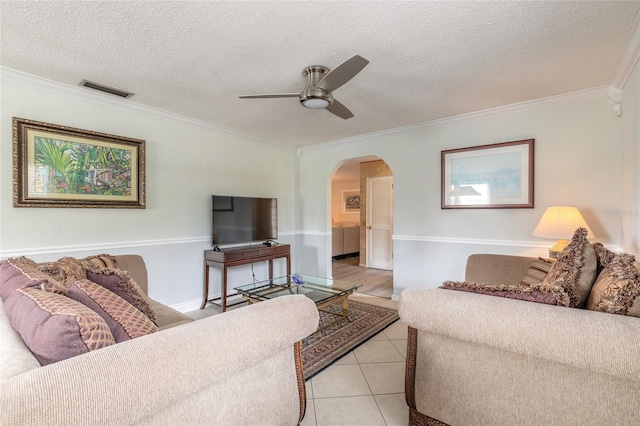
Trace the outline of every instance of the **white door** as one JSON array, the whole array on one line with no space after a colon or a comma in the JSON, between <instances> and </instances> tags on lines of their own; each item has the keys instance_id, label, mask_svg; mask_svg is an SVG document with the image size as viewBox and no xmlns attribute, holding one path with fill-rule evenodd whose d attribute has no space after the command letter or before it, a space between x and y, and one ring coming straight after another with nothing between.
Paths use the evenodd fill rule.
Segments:
<instances>
[{"instance_id":1,"label":"white door","mask_svg":"<svg viewBox=\"0 0 640 426\"><path fill-rule=\"evenodd\" d=\"M372 268L389 270L393 270L392 247L392 216L393 194L393 176L387 176L385 177L377 177L367 178L366 189L367 193L366 220L367 261L366 266Z\"/></svg>"}]
</instances>

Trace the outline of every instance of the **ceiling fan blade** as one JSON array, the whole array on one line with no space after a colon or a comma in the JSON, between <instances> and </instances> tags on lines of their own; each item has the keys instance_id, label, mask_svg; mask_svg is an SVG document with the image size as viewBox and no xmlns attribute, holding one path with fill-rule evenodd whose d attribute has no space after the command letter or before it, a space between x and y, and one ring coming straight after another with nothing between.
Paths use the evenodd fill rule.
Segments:
<instances>
[{"instance_id":1,"label":"ceiling fan blade","mask_svg":"<svg viewBox=\"0 0 640 426\"><path fill-rule=\"evenodd\" d=\"M242 99L250 99L271 98L283 98L298 97L301 95L298 93L282 93L278 94L269 94L247 95L239 95L238 97Z\"/></svg>"},{"instance_id":2,"label":"ceiling fan blade","mask_svg":"<svg viewBox=\"0 0 640 426\"><path fill-rule=\"evenodd\" d=\"M330 105L325 109L337 116L344 119L348 119L354 117L354 114L346 107L335 99L334 100L333 104Z\"/></svg>"},{"instance_id":3,"label":"ceiling fan blade","mask_svg":"<svg viewBox=\"0 0 640 426\"><path fill-rule=\"evenodd\" d=\"M323 78L318 82L316 86L331 92L342 86L360 72L369 62L369 61L358 55L355 55L332 70Z\"/></svg>"}]
</instances>

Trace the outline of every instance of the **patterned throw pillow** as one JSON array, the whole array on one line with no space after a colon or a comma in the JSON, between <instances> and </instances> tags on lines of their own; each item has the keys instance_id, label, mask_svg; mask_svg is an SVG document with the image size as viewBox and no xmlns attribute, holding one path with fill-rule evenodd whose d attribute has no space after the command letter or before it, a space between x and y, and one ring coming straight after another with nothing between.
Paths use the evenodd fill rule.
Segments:
<instances>
[{"instance_id":1,"label":"patterned throw pillow","mask_svg":"<svg viewBox=\"0 0 640 426\"><path fill-rule=\"evenodd\" d=\"M549 272L540 286L552 288L559 287L568 297L568 304L562 304L563 306L576 307L582 307L586 302L596 277L597 269L597 263L595 251L591 244L586 240L587 232L586 228L578 228L567 246L559 255L556 261L552 266Z\"/></svg>"},{"instance_id":2,"label":"patterned throw pillow","mask_svg":"<svg viewBox=\"0 0 640 426\"><path fill-rule=\"evenodd\" d=\"M613 252L604 247L603 244L599 242L595 242L593 245L594 250L596 254L598 264L597 271L598 274L611 262L616 255L617 254Z\"/></svg>"},{"instance_id":3,"label":"patterned throw pillow","mask_svg":"<svg viewBox=\"0 0 640 426\"><path fill-rule=\"evenodd\" d=\"M129 276L128 272L115 269L87 269L86 274L88 279L102 286L118 295L138 309L158 326L158 318L151 305L149 300L136 282Z\"/></svg>"},{"instance_id":4,"label":"patterned throw pillow","mask_svg":"<svg viewBox=\"0 0 640 426\"><path fill-rule=\"evenodd\" d=\"M33 261L25 257L11 258L0 262L0 296L4 302L16 289L28 287L40 289L46 291L67 295L66 287L45 273L37 269L37 264Z\"/></svg>"},{"instance_id":5,"label":"patterned throw pillow","mask_svg":"<svg viewBox=\"0 0 640 426\"><path fill-rule=\"evenodd\" d=\"M13 327L21 336L27 346L42 365L46 365L111 345L115 343L114 337L105 321L96 313L82 304L62 295L45 291L35 288L23 287L13 292L6 300L4 306L8 317Z\"/></svg>"},{"instance_id":6,"label":"patterned throw pillow","mask_svg":"<svg viewBox=\"0 0 640 426\"><path fill-rule=\"evenodd\" d=\"M91 267L101 269L116 269L118 268L116 260L114 256L107 254L102 254L98 255L91 256L81 259L81 261L85 267Z\"/></svg>"},{"instance_id":7,"label":"patterned throw pillow","mask_svg":"<svg viewBox=\"0 0 640 426\"><path fill-rule=\"evenodd\" d=\"M85 268L98 269L104 269L109 268L113 269L117 267L115 257L108 254L100 254L86 257L82 259L77 259L73 257L64 257L52 262L44 263L37 268L67 286L71 285L79 280L87 279Z\"/></svg>"},{"instance_id":8,"label":"patterned throw pillow","mask_svg":"<svg viewBox=\"0 0 640 426\"><path fill-rule=\"evenodd\" d=\"M613 258L602 271L592 289L586 307L587 309L602 312L640 317L640 271L634 266L635 256L628 254L620 254L613 257Z\"/></svg>"},{"instance_id":9,"label":"patterned throw pillow","mask_svg":"<svg viewBox=\"0 0 640 426\"><path fill-rule=\"evenodd\" d=\"M498 285L484 284L473 282L466 282L445 281L441 287L446 289L463 291L488 295L508 298L553 305L563 305L568 302L568 298L561 288L549 287L541 288L540 284L522 285Z\"/></svg>"},{"instance_id":10,"label":"patterned throw pillow","mask_svg":"<svg viewBox=\"0 0 640 426\"><path fill-rule=\"evenodd\" d=\"M39 270L47 274L67 286L70 286L78 280L85 279L87 278L84 270L82 261L72 257L64 257L52 262L45 263L37 267Z\"/></svg>"},{"instance_id":11,"label":"patterned throw pillow","mask_svg":"<svg viewBox=\"0 0 640 426\"><path fill-rule=\"evenodd\" d=\"M543 258L539 257L538 259L533 262L526 272L522 280L520 281L520 285L528 286L536 284L542 283L550 270L552 266L555 261L554 259Z\"/></svg>"},{"instance_id":12,"label":"patterned throw pillow","mask_svg":"<svg viewBox=\"0 0 640 426\"><path fill-rule=\"evenodd\" d=\"M71 297L94 311L104 319L108 325L117 343L152 333L158 331L158 327L152 321L136 308L118 295L99 285L89 280L81 280L70 286L68 290Z\"/></svg>"}]
</instances>

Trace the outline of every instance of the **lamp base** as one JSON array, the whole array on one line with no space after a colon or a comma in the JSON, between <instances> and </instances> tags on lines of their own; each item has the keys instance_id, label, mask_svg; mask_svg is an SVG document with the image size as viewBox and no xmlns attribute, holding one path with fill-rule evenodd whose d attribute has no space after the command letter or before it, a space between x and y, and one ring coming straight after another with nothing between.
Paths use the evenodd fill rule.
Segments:
<instances>
[{"instance_id":1,"label":"lamp base","mask_svg":"<svg viewBox=\"0 0 640 426\"><path fill-rule=\"evenodd\" d=\"M555 245L550 248L549 249L549 257L555 259L557 258L560 253L564 250L569 243L569 241L565 239L559 239L555 244Z\"/></svg>"}]
</instances>

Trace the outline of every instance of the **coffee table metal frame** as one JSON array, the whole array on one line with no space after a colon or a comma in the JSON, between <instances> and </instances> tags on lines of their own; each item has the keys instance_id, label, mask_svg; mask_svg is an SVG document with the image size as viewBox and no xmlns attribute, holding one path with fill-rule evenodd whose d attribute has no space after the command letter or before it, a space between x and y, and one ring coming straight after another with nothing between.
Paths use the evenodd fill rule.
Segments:
<instances>
[{"instance_id":1,"label":"coffee table metal frame","mask_svg":"<svg viewBox=\"0 0 640 426\"><path fill-rule=\"evenodd\" d=\"M316 277L304 274L296 274L303 278L304 284L300 285L293 282L290 275L246 285L234 288L251 304L281 296L296 294L303 294L314 301L318 310L339 317L317 329L315 333L323 330L343 320L351 321L348 316L349 311L348 298L360 285L326 278ZM342 310L338 313L323 309L326 305L342 301Z\"/></svg>"}]
</instances>

